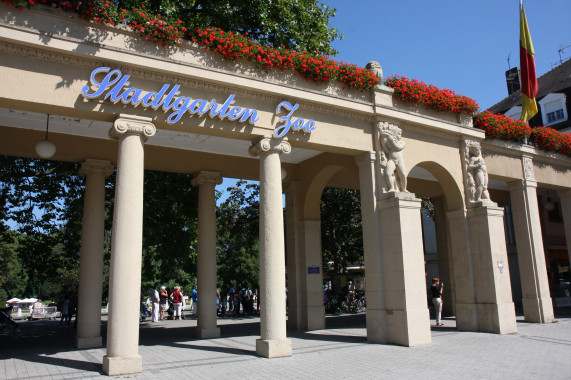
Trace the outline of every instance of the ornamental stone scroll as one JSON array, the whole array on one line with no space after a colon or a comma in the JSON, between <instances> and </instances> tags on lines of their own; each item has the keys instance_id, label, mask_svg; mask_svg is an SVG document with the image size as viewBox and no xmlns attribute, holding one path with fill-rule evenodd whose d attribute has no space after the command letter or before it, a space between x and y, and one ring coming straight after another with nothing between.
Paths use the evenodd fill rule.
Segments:
<instances>
[{"instance_id":1,"label":"ornamental stone scroll","mask_svg":"<svg viewBox=\"0 0 571 380\"><path fill-rule=\"evenodd\" d=\"M378 176L380 177L382 186L382 192L406 192L407 183L406 172L402 152L405 147L405 143L402 139L402 131L396 123L391 123L384 121L377 122L376 131L375 145L377 157L378 171Z\"/></svg>"},{"instance_id":2,"label":"ornamental stone scroll","mask_svg":"<svg viewBox=\"0 0 571 380\"><path fill-rule=\"evenodd\" d=\"M464 184L467 208L472 208L486 206L497 206L497 204L491 201L488 189L488 174L485 162L481 152L481 147L479 142L467 140L462 140L462 147Z\"/></svg>"},{"instance_id":3,"label":"ornamental stone scroll","mask_svg":"<svg viewBox=\"0 0 571 380\"><path fill-rule=\"evenodd\" d=\"M82 165L79 170L79 176L86 177L93 173L102 173L105 178L109 176L114 172L114 168L109 161L104 160L92 159L86 159Z\"/></svg>"},{"instance_id":4,"label":"ornamental stone scroll","mask_svg":"<svg viewBox=\"0 0 571 380\"><path fill-rule=\"evenodd\" d=\"M259 140L253 142L248 151L251 156L263 156L269 154L269 153L288 154L291 152L291 146L287 140L288 139L279 139L264 137Z\"/></svg>"},{"instance_id":5,"label":"ornamental stone scroll","mask_svg":"<svg viewBox=\"0 0 571 380\"><path fill-rule=\"evenodd\" d=\"M128 135L138 135L142 137L144 142L150 137L154 136L156 132L156 128L150 118L120 114L118 120L117 118L109 132L109 136L114 139L121 139Z\"/></svg>"},{"instance_id":6,"label":"ornamental stone scroll","mask_svg":"<svg viewBox=\"0 0 571 380\"><path fill-rule=\"evenodd\" d=\"M191 181L192 186L199 186L204 184L208 184L219 185L222 183L222 178L220 172L205 171L200 171Z\"/></svg>"}]
</instances>

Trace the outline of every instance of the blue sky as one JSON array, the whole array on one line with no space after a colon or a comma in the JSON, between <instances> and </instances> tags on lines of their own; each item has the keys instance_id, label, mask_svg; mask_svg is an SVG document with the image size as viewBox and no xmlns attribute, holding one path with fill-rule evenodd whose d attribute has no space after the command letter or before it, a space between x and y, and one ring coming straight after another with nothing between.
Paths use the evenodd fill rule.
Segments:
<instances>
[{"instance_id":1,"label":"blue sky","mask_svg":"<svg viewBox=\"0 0 571 380\"><path fill-rule=\"evenodd\" d=\"M382 65L385 77L396 74L418 79L442 88L448 88L475 99L484 110L507 96L504 71L508 69L507 58L511 51L510 67L519 66L519 0L480 0L476 1L444 0L429 1L421 0L321 0L323 4L338 10L330 24L344 34L344 39L333 43L334 48L339 51L336 59L363 66L373 59ZM526 0L524 5L536 54L535 58L538 77L552 69L552 64L559 63L558 49L571 44L571 0ZM563 60L571 58L571 46L562 54Z\"/></svg>"}]
</instances>

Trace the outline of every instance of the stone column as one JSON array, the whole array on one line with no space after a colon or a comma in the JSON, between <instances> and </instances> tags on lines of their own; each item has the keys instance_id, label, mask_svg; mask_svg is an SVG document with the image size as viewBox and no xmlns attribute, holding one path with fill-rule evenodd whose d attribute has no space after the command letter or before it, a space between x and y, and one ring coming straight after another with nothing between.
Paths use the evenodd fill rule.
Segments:
<instances>
[{"instance_id":1,"label":"stone column","mask_svg":"<svg viewBox=\"0 0 571 380\"><path fill-rule=\"evenodd\" d=\"M390 192L382 195L377 203L380 217L380 231L385 300L387 342L407 346L417 346L431 343L430 315L427 307L423 243L420 211L421 207L421 200L416 198L413 193L401 192Z\"/></svg>"},{"instance_id":2,"label":"stone column","mask_svg":"<svg viewBox=\"0 0 571 380\"><path fill-rule=\"evenodd\" d=\"M86 177L82 229L82 238L80 260L77 324L77 331L75 343L76 348L81 349L102 347L101 326L101 307L103 274L105 199L105 179L113 173L113 166L107 161L92 159L87 159L80 168L79 175Z\"/></svg>"},{"instance_id":3,"label":"stone column","mask_svg":"<svg viewBox=\"0 0 571 380\"><path fill-rule=\"evenodd\" d=\"M450 240L450 248L452 268L452 273L454 277L454 292L453 299L444 299L444 303L453 301L456 317L457 329L461 331L479 331L478 310L476 300L473 263L468 230L468 226L464 208L446 213L447 225L447 229Z\"/></svg>"},{"instance_id":4,"label":"stone column","mask_svg":"<svg viewBox=\"0 0 571 380\"><path fill-rule=\"evenodd\" d=\"M279 139L263 138L251 145L249 152L252 156L260 156L260 266L261 322L260 326L261 338L256 341L256 354L270 358L292 356L291 340L286 338L286 310L285 287L285 257L282 194L280 153L288 154L291 150L291 146L287 141Z\"/></svg>"},{"instance_id":5,"label":"stone column","mask_svg":"<svg viewBox=\"0 0 571 380\"><path fill-rule=\"evenodd\" d=\"M197 330L197 338L202 339L215 338L220 337L220 330L217 326L217 317L215 305L216 295L216 213L215 186L222 183L222 179L219 172L201 171L192 181L192 186L199 186L198 225L197 273L198 288L200 296L199 300Z\"/></svg>"},{"instance_id":6,"label":"stone column","mask_svg":"<svg viewBox=\"0 0 571 380\"><path fill-rule=\"evenodd\" d=\"M156 133L156 129L149 118L126 115L120 115L110 131L110 137L119 140L114 212L112 233L109 296L109 312L107 332L107 353L103 359L103 372L111 376L141 372L142 368L142 359L138 352L141 270L142 258L143 198L144 170L144 141Z\"/></svg>"},{"instance_id":7,"label":"stone column","mask_svg":"<svg viewBox=\"0 0 571 380\"><path fill-rule=\"evenodd\" d=\"M370 152L356 158L356 162L359 168L359 181L363 235L363 243L365 267L366 296L367 300L366 316L367 340L372 342L387 343L386 321L383 278L383 264L380 249L380 239L376 197L375 152Z\"/></svg>"},{"instance_id":8,"label":"stone column","mask_svg":"<svg viewBox=\"0 0 571 380\"><path fill-rule=\"evenodd\" d=\"M539 209L537 199L537 183L531 179L508 182L513 214L514 227L522 289L522 299L525 320L529 322L544 323L550 323L554 321L553 307L549 287L541 229Z\"/></svg>"},{"instance_id":9,"label":"stone column","mask_svg":"<svg viewBox=\"0 0 571 380\"><path fill-rule=\"evenodd\" d=\"M492 205L487 206L470 208L467 212L469 230L470 248L472 258L479 327L480 331L504 334L513 333L517 331L514 306L512 298L510 277L504 231L503 216L503 209Z\"/></svg>"},{"instance_id":10,"label":"stone column","mask_svg":"<svg viewBox=\"0 0 571 380\"><path fill-rule=\"evenodd\" d=\"M301 328L304 330L317 330L325 328L325 308L323 302L323 286L321 234L321 222L312 220L303 220L298 223L297 230L300 236L303 247L302 253L303 253L302 267L300 269L303 282L303 291L305 291L305 302L302 306L301 315L302 313Z\"/></svg>"},{"instance_id":11,"label":"stone column","mask_svg":"<svg viewBox=\"0 0 571 380\"><path fill-rule=\"evenodd\" d=\"M560 199L565 232L567 248L569 259L570 264L571 262L571 189L564 190L559 190L558 195Z\"/></svg>"}]
</instances>

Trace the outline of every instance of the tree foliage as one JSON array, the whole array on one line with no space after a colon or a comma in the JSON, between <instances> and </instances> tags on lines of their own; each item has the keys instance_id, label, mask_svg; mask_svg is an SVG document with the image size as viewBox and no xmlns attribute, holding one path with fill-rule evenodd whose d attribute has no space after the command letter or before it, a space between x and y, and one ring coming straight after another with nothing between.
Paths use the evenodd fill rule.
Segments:
<instances>
[{"instance_id":1,"label":"tree foliage","mask_svg":"<svg viewBox=\"0 0 571 380\"><path fill-rule=\"evenodd\" d=\"M360 194L358 190L352 190L332 188L325 188L322 195L321 202L321 234L323 257L323 262L326 267L329 262L333 263L335 273L341 273L345 272L347 263L360 262L364 262L360 204Z\"/></svg>"},{"instance_id":2,"label":"tree foliage","mask_svg":"<svg viewBox=\"0 0 571 380\"><path fill-rule=\"evenodd\" d=\"M238 181L236 186L226 189L229 193L228 198L218 206L217 219L217 252L218 274L218 286L225 292L230 286L248 286L252 288L257 287L259 280L259 198L259 186L255 184L249 184L245 181Z\"/></svg>"},{"instance_id":3,"label":"tree foliage","mask_svg":"<svg viewBox=\"0 0 571 380\"><path fill-rule=\"evenodd\" d=\"M259 42L279 46L298 51L318 52L334 56L338 52L331 47L331 42L336 39L341 39L342 35L334 28L329 25L330 19L335 16L336 10L323 5L319 0L189 0L183 2L174 0L118 0L119 8L135 8L144 5L146 9L176 19L181 19L187 27L217 27L229 32L238 32Z\"/></svg>"}]
</instances>

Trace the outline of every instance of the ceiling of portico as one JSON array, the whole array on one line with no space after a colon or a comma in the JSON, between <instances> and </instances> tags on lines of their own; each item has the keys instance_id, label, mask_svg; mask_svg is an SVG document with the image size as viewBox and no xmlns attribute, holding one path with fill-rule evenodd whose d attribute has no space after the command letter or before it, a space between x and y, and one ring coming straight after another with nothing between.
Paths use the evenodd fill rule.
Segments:
<instances>
[{"instance_id":1,"label":"ceiling of portico","mask_svg":"<svg viewBox=\"0 0 571 380\"><path fill-rule=\"evenodd\" d=\"M246 158L252 158L248 153L248 149L251 144L250 140L241 140L172 130L158 129L156 135L147 141L145 145L215 154ZM99 121L54 115L50 115L49 126L49 134L56 134L101 140L109 140L108 132L112 126L111 122ZM22 111L5 108L0 108L0 125L7 127L21 129L29 131L38 131L45 132L47 118L46 114ZM323 152L296 147L289 154L280 156L283 163L297 164ZM29 141L32 148L39 141ZM58 160L57 151L54 159Z\"/></svg>"}]
</instances>

